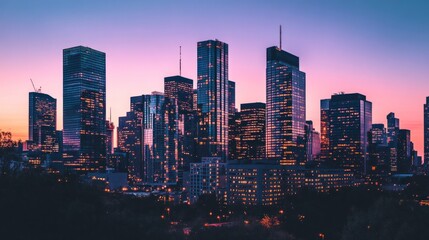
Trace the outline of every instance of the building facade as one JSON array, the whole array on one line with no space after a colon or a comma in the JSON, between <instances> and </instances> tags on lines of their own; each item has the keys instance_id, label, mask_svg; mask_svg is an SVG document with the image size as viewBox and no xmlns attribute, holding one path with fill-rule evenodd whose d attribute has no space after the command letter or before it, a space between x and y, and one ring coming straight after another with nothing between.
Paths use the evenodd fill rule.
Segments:
<instances>
[{"instance_id":1,"label":"building facade","mask_svg":"<svg viewBox=\"0 0 429 240\"><path fill-rule=\"evenodd\" d=\"M65 151L70 152L69 156L73 156L66 165L77 171L96 171L105 169L106 149L105 142L106 134L106 59L105 53L86 47L80 46L63 49L63 146Z\"/></svg>"},{"instance_id":2,"label":"building facade","mask_svg":"<svg viewBox=\"0 0 429 240\"><path fill-rule=\"evenodd\" d=\"M197 57L198 93L197 100L199 120L198 121L198 141L199 145L198 153L199 157L221 157L222 161L226 161L228 154L228 121L229 117L228 108L228 92L229 86L228 79L228 44L222 42L218 40L210 40L206 41L198 42Z\"/></svg>"},{"instance_id":3,"label":"building facade","mask_svg":"<svg viewBox=\"0 0 429 240\"><path fill-rule=\"evenodd\" d=\"M365 174L367 161L368 135L372 125L372 103L366 100L365 96L357 93L351 94L340 93L342 94L332 95L329 105L329 120L330 124L329 131L329 149L331 152L332 158L332 162L342 168L351 169L356 174L362 176Z\"/></svg>"},{"instance_id":4,"label":"building facade","mask_svg":"<svg viewBox=\"0 0 429 240\"><path fill-rule=\"evenodd\" d=\"M305 73L299 70L299 58L291 54L276 47L271 47L267 49L266 82L266 152L267 158L274 159L280 159L280 164L285 165L295 165L304 160L304 142L306 114L305 78Z\"/></svg>"},{"instance_id":5,"label":"building facade","mask_svg":"<svg viewBox=\"0 0 429 240\"><path fill-rule=\"evenodd\" d=\"M32 150L40 151L46 153L58 152L59 150L58 141L56 135L56 99L46 94L38 92L29 92L29 139L31 147L28 147Z\"/></svg>"}]
</instances>

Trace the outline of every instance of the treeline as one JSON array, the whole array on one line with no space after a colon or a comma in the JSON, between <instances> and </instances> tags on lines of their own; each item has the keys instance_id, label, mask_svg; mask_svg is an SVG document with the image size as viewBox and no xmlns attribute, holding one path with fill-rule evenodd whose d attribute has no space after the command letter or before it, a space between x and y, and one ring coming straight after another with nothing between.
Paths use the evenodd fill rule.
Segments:
<instances>
[{"instance_id":1,"label":"treeline","mask_svg":"<svg viewBox=\"0 0 429 240\"><path fill-rule=\"evenodd\" d=\"M6 174L0 174L0 239L149 239L244 239L248 240L257 239L309 240L314 239L351 240L393 239L397 240L408 239L429 239L429 206L420 206L420 200L428 199L429 193L429 177L417 176L412 179L406 191L399 193L386 193L364 187L347 189L327 194L322 194L304 190L297 195L288 199L282 206L270 207L244 206L220 206L214 196L204 195L195 205L171 205L159 201L155 197L141 198L126 195L103 192L80 182L78 177L72 175L66 176L50 175L34 170L25 170ZM226 224L216 228L216 223Z\"/></svg>"}]
</instances>

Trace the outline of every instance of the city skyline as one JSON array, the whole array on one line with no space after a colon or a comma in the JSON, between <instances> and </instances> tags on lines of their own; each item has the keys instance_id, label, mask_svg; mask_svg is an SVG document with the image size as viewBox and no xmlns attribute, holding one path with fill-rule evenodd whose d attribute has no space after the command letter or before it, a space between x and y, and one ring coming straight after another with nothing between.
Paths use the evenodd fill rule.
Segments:
<instances>
[{"instance_id":1,"label":"city skyline","mask_svg":"<svg viewBox=\"0 0 429 240\"><path fill-rule=\"evenodd\" d=\"M290 22L296 15L291 13L283 18L278 17L253 25L255 32L243 30L242 35L231 32L249 23L235 23L228 26L203 29L199 23L183 30L183 34L172 24L161 22L159 28L147 28L137 33L126 27L130 22L125 19L113 24L115 31L108 31L105 26L97 33L84 28L83 32L65 39L55 35L64 31L76 32L80 21L68 22L70 15L48 15L35 23L35 29L44 30L52 44L42 44L41 36L31 36L39 45L33 44L31 38L25 41L17 36L25 36L34 30L25 29L34 26L29 24L23 29L13 30L8 25L1 49L11 57L1 59L0 81L4 90L0 100L10 103L1 105L0 128L5 131L12 131L16 139L26 140L28 134L27 117L28 102L26 97L32 89L30 78L35 81L36 87L42 86L42 92L58 99L57 128L62 129L62 97L61 50L81 44L107 53L107 108L113 108L112 120L118 127L118 118L128 111L129 97L163 90L163 77L179 75L179 46L182 46L182 76L192 79L196 89L197 75L196 43L202 40L218 38L230 45L230 78L236 82L237 104L261 101L265 103L265 48L278 44L278 25L283 24L283 48L299 56L301 61L301 67L307 74L307 120L313 120L316 130L320 131L319 101L336 92L362 93L374 103L373 123L386 123L386 115L393 111L401 121L401 128L411 129L411 138L420 154L423 155L423 106L429 84L424 82L427 71L423 66L427 63L428 48L422 44L429 37L429 31L419 28L424 18L417 6L403 5L403 18L395 20L392 16L400 10L387 6L352 3L343 5L344 13L333 14L344 18L351 12L354 20L329 26L328 8L316 4L302 3L314 15L314 19ZM7 23L25 25L29 18L14 23L9 11L21 3L3 3L0 25ZM382 17L371 14L359 16L359 10L372 12L371 7L389 10L380 14L388 19L383 21ZM406 32L417 44L404 43L393 37ZM282 4L274 4L259 9L263 15L270 10L280 11ZM154 33L166 25L163 35L175 34L168 40L160 39ZM84 21L92 22L89 13L95 6L81 3L86 7L82 14L87 17ZM116 33L124 34L124 38L115 38L109 41L98 38ZM247 14L258 12L257 4L252 4L242 10ZM69 24L59 29L52 21L55 16ZM28 3L33 12L30 16L39 16L44 11ZM136 49L122 47L135 36L150 42L132 40L131 45ZM179 6L172 3L167 12L174 12L174 8L185 10L186 6ZM309 25L322 19L319 31ZM232 13L227 10L224 21L232 21ZM364 17L376 25L366 29ZM254 38L259 38L258 30L263 30L264 36L255 44ZM193 18L183 18L177 25L182 26ZM117 5L109 3L102 10L112 10ZM25 53L12 54L18 47L22 47ZM355 27L353 35L347 37L347 29ZM159 55L153 55L151 48L161 49ZM19 40L8 48L8 42L15 38ZM130 19L138 19L147 25L140 17L131 14ZM394 32L389 28L396 24L398 32ZM97 12L102 18L107 17L104 12ZM232 9L238 9L238 4L232 3ZM160 40L161 48L152 41ZM390 54L401 56L396 60ZM152 10L158 7L148 4ZM98 23L98 19L92 19L94 24ZM329 56L328 61L320 61ZM358 38L361 32L367 33ZM184 38L185 33L192 35ZM308 41L302 37L314 39ZM351 10L354 5L358 10ZM42 55L38 51L47 52ZM25 4L20 8L25 10ZM135 28L140 26L131 24Z\"/></svg>"}]
</instances>

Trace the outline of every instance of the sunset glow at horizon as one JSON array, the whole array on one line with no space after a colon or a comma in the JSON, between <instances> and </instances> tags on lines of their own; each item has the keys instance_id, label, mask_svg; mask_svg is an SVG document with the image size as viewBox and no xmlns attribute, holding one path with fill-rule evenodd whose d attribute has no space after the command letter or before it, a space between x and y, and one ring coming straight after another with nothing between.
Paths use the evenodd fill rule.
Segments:
<instances>
[{"instance_id":1,"label":"sunset glow at horizon","mask_svg":"<svg viewBox=\"0 0 429 240\"><path fill-rule=\"evenodd\" d=\"M179 45L182 50L182 76L193 79L196 89L197 61L197 42L217 38L229 45L229 79L236 82L236 105L252 102L265 102L265 86L266 48L279 45L279 25L283 25L283 41L282 48L300 58L300 69L306 73L306 118L313 121L317 131L320 131L320 100L330 98L332 94L339 92L364 94L373 105L373 123L386 123L386 115L392 111L400 121L400 128L411 130L411 138L419 155L423 156L423 105L429 93L429 31L427 25L429 18L425 10L429 5L424 2L411 4L404 1L379 1L369 2L331 0L327 1L217 1L213 2L191 1L61 1L7 1L0 2L0 26L2 30L0 68L0 80L2 92L0 96L0 130L12 132L15 139L28 140L28 93L34 91L30 79L47 94L57 99L57 129L62 129L63 84L62 65L62 49L83 45L106 53L107 97L107 119L112 108L112 121L118 126L118 117L123 116L129 111L130 97L163 90L164 77L179 75Z\"/></svg>"}]
</instances>

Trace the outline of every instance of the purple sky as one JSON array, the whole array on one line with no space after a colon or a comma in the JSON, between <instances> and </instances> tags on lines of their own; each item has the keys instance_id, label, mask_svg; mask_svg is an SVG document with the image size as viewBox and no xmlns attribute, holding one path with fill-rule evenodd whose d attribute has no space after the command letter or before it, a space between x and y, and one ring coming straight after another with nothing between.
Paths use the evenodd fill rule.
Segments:
<instances>
[{"instance_id":1,"label":"purple sky","mask_svg":"<svg viewBox=\"0 0 429 240\"><path fill-rule=\"evenodd\" d=\"M0 90L0 129L13 132L16 138L27 139L28 119L28 92L33 90L29 78L34 80L37 87L42 85L42 91L58 99L58 128L62 129L62 49L78 45L83 45L105 52L107 56L107 107L112 109L112 119L117 126L117 119L129 110L129 97L163 90L163 77L178 74L179 45L182 45L182 75L196 80L196 42L216 38L229 44L229 65L230 79L236 82L236 94L237 104L256 101L265 102L265 48L278 44L278 25L283 24L283 48L300 57L302 71L307 72L307 119L314 121L318 130L320 120L319 111L320 99L329 97L334 92L358 92L366 95L368 100L373 102L373 123L386 123L385 116L392 111L401 119L401 128L412 129L411 135L421 156L423 143L423 104L429 92L429 13L429 4L424 1L318 1L200 1L56 1L37 1L1 0L0 5Z\"/></svg>"}]
</instances>

